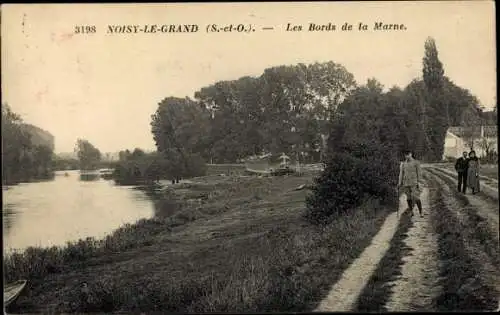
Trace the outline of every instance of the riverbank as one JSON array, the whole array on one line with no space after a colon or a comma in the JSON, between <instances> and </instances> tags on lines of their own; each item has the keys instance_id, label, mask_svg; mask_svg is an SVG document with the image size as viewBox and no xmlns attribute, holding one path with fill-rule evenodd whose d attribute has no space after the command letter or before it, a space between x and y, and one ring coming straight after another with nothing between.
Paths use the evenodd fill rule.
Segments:
<instances>
[{"instance_id":1,"label":"riverbank","mask_svg":"<svg viewBox=\"0 0 500 315\"><path fill-rule=\"evenodd\" d=\"M13 186L24 183L42 182L47 181L53 180L56 175L56 173L52 171L50 173L36 176L25 177L11 178L3 178L2 181L2 186L4 187Z\"/></svg>"},{"instance_id":2,"label":"riverbank","mask_svg":"<svg viewBox=\"0 0 500 315\"><path fill-rule=\"evenodd\" d=\"M327 293L330 286L339 279L342 273L370 242L379 229L390 210L380 206L374 201L366 204L348 217L338 219L326 227L320 228L307 224L302 217L307 190L295 190L298 186L311 183L314 175L308 174L303 176L265 177L208 176L193 179L193 183L182 184L154 193L162 196L155 201L162 204L155 218L124 226L103 240L82 240L65 248L37 249L33 248L4 260L6 281L22 278L29 280L29 286L11 310L21 312L163 311L184 312L303 311L312 310Z\"/></svg>"}]
</instances>

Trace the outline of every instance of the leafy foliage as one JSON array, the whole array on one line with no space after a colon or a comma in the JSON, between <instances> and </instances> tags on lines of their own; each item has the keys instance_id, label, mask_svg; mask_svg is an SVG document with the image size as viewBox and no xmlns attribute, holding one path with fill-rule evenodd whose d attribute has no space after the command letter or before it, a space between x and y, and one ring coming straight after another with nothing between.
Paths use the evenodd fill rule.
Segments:
<instances>
[{"instance_id":1,"label":"leafy foliage","mask_svg":"<svg viewBox=\"0 0 500 315\"><path fill-rule=\"evenodd\" d=\"M91 170L97 168L101 159L101 155L100 151L87 140L83 139L78 139L76 145L75 150L77 154L80 164L80 170Z\"/></svg>"},{"instance_id":2,"label":"leafy foliage","mask_svg":"<svg viewBox=\"0 0 500 315\"><path fill-rule=\"evenodd\" d=\"M42 145L36 145L32 143L30 131L26 129L22 119L19 115L13 112L8 104L2 106L2 163L3 182L8 183L13 183L21 181L27 181L36 178L47 178L52 176L52 161L53 153L50 147Z\"/></svg>"},{"instance_id":3,"label":"leafy foliage","mask_svg":"<svg viewBox=\"0 0 500 315\"><path fill-rule=\"evenodd\" d=\"M204 162L203 158L207 156L206 151L203 150L206 146L209 127L208 121L209 113L207 110L188 98L182 99L181 98L169 97L160 102L159 106L156 112L152 117L151 127L154 139L159 152L168 163L166 165L166 172L171 179L179 179L184 177L201 175L204 171Z\"/></svg>"},{"instance_id":4,"label":"leafy foliage","mask_svg":"<svg viewBox=\"0 0 500 315\"><path fill-rule=\"evenodd\" d=\"M202 159L196 155L192 155L187 164L188 170L183 169L185 164L175 152L167 154L170 157L177 156L178 160L166 159L164 154L157 152L145 153L142 149L136 148L131 153L128 149L119 153L120 160L115 167L113 175L115 182L122 185L136 185L141 184L150 185L161 179L179 179L183 176L197 176L205 174L206 168Z\"/></svg>"},{"instance_id":5,"label":"leafy foliage","mask_svg":"<svg viewBox=\"0 0 500 315\"><path fill-rule=\"evenodd\" d=\"M387 94L382 93L382 85L373 79L369 79L367 84L356 89L339 108L336 117L332 124L332 131L329 141L329 152L324 172L317 178L311 194L307 199L307 207L306 218L315 223L326 223L339 216L344 215L370 198L377 198L389 201L393 200L393 192L397 171L398 154L402 140L403 117L398 117L399 102L394 103L395 95L402 93L394 90Z\"/></svg>"},{"instance_id":6,"label":"leafy foliage","mask_svg":"<svg viewBox=\"0 0 500 315\"><path fill-rule=\"evenodd\" d=\"M396 201L395 187L400 156L403 149L409 149L415 152L416 157L425 161L439 161L442 157L446 132L451 124L464 124L464 116L473 124L480 120L479 105L477 99L466 90L457 86L448 78L444 76L444 68L438 57L436 45L433 39L428 39L425 44L425 55L423 59L423 80L414 80L402 90L395 87L384 93L382 85L374 79L369 79L366 85L356 88L339 106L332 121L328 143L328 156L325 170L317 180L311 195L307 199L307 218L314 223L325 223L351 211L370 197L387 201Z\"/></svg>"},{"instance_id":7,"label":"leafy foliage","mask_svg":"<svg viewBox=\"0 0 500 315\"><path fill-rule=\"evenodd\" d=\"M120 160L115 167L113 174L114 179L118 184L125 185L150 184L166 176L166 162L160 155L155 152L151 153L145 153L142 149L136 148L131 152L128 150L119 152L119 156Z\"/></svg>"},{"instance_id":8,"label":"leafy foliage","mask_svg":"<svg viewBox=\"0 0 500 315\"><path fill-rule=\"evenodd\" d=\"M204 152L207 152L214 163L233 163L244 157L264 152L279 153L283 152L294 156L298 153L302 152L312 160L318 160L320 151L324 150L320 136L328 134L328 123L334 110L355 86L353 75L340 65L331 62L307 65L301 64L294 66L281 66L265 69L263 74L257 78L245 77L232 81L222 81L201 89L194 95L199 104L210 112L210 133Z\"/></svg>"}]
</instances>

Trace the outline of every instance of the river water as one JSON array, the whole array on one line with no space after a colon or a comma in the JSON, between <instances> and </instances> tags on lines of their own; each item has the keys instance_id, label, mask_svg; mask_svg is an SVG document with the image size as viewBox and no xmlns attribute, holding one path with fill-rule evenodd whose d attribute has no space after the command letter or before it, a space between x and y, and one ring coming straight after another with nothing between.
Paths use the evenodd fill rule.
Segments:
<instances>
[{"instance_id":1,"label":"river water","mask_svg":"<svg viewBox=\"0 0 500 315\"><path fill-rule=\"evenodd\" d=\"M64 176L64 172L57 172L53 180L42 182L20 184L3 190L3 204L2 208L4 253L32 246L40 246L44 247L65 245L69 241L75 241L82 238L91 237L102 238L125 223L133 223L142 218L150 218L155 214L153 201L142 192L132 187L116 186L113 181L108 181L101 179L90 181L81 181L79 171L68 171L68 176Z\"/></svg>"}]
</instances>

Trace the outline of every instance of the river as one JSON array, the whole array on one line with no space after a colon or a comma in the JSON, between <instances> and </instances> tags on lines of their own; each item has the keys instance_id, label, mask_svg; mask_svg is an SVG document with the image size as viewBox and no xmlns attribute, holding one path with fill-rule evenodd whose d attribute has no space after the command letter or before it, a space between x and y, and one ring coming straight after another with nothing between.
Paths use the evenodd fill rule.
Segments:
<instances>
[{"instance_id":1,"label":"river","mask_svg":"<svg viewBox=\"0 0 500 315\"><path fill-rule=\"evenodd\" d=\"M68 176L64 176L64 172L57 172L53 180L43 182L25 183L9 187L3 190L3 231L4 253L33 246L39 246L43 247L64 245L68 242L88 237L102 238L125 223L133 223L142 218L150 218L155 214L153 201L142 192L131 187L117 186L113 182L100 179L92 181L81 181L79 171L68 171Z\"/></svg>"}]
</instances>

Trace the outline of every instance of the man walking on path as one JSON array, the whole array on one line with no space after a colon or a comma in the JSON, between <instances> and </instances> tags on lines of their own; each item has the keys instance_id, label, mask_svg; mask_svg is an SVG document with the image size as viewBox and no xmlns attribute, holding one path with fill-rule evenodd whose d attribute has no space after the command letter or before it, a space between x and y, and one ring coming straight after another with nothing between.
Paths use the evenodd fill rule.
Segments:
<instances>
[{"instance_id":1,"label":"man walking on path","mask_svg":"<svg viewBox=\"0 0 500 315\"><path fill-rule=\"evenodd\" d=\"M405 160L400 164L400 168L398 184L398 188L401 189L402 188L407 197L407 201L409 210L412 217L413 215L413 209L415 203L419 211L420 217L423 217L422 206L420 198L421 190L420 179L421 181L421 169L419 161L413 158L412 152L408 150L404 152L405 156Z\"/></svg>"},{"instance_id":2,"label":"man walking on path","mask_svg":"<svg viewBox=\"0 0 500 315\"><path fill-rule=\"evenodd\" d=\"M455 168L458 174L458 191L464 193L466 192L467 183L468 161L468 154L467 152L463 152L463 156L457 159L457 160L455 164Z\"/></svg>"}]
</instances>

